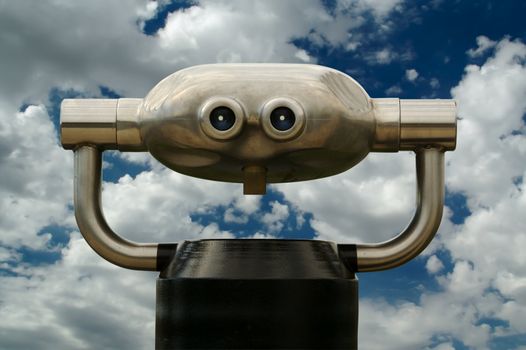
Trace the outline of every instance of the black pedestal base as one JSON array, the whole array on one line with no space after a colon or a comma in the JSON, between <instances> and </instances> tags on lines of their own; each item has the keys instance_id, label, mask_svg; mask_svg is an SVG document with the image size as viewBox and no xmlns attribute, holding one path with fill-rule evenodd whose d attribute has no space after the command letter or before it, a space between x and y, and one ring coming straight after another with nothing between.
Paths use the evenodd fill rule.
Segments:
<instances>
[{"instance_id":1,"label":"black pedestal base","mask_svg":"<svg viewBox=\"0 0 526 350\"><path fill-rule=\"evenodd\" d=\"M353 274L344 267L338 259L336 248L332 243L319 241L243 240L207 240L182 243L173 261L161 275L157 282L156 349L357 349L358 302L358 283Z\"/></svg>"}]
</instances>

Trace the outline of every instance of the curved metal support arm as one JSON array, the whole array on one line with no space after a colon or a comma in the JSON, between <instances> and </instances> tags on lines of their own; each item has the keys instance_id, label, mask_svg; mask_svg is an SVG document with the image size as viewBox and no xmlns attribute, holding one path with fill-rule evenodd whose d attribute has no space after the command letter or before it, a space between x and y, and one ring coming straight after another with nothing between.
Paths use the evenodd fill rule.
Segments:
<instances>
[{"instance_id":1,"label":"curved metal support arm","mask_svg":"<svg viewBox=\"0 0 526 350\"><path fill-rule=\"evenodd\" d=\"M409 226L401 233L392 239L381 243L371 244L337 245L341 258L351 270L358 272L384 270L395 267L403 264L414 258L424 250L431 241L439 227L442 217L444 201L444 152L436 148L416 149L417 199L417 207L416 212Z\"/></svg>"},{"instance_id":2,"label":"curved metal support arm","mask_svg":"<svg viewBox=\"0 0 526 350\"><path fill-rule=\"evenodd\" d=\"M75 216L81 233L87 242L101 257L114 264L129 269L158 271L164 268L171 255L175 252L176 244L138 243L127 240L114 233L105 220L101 207L101 174L102 152L94 146L81 146L74 151L75 158L74 163L74 200Z\"/></svg>"}]
</instances>

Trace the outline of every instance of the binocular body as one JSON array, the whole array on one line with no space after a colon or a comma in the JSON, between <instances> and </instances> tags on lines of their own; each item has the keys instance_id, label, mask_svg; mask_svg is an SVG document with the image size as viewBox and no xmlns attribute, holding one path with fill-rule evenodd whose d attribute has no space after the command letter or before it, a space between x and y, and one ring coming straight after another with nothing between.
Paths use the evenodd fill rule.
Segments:
<instances>
[{"instance_id":1,"label":"binocular body","mask_svg":"<svg viewBox=\"0 0 526 350\"><path fill-rule=\"evenodd\" d=\"M184 174L210 180L245 183L245 193L263 194L267 183L274 183L310 180L334 175L347 170L359 162L371 151L394 152L401 150L414 150L420 147L435 147L444 150L454 150L456 139L455 103L451 100L429 100L371 99L360 85L347 75L329 68L315 65L277 64L234 64L230 65L207 65L188 68L170 75L153 88L144 99L82 100L63 100L61 122L62 142L65 148L72 149L81 144L93 144L105 149L118 149L122 151L147 151L167 167Z\"/></svg>"},{"instance_id":2,"label":"binocular body","mask_svg":"<svg viewBox=\"0 0 526 350\"><path fill-rule=\"evenodd\" d=\"M444 199L444 153L456 149L456 105L453 100L380 98L371 98L355 80L337 70L315 65L280 64L218 64L187 68L165 78L143 98L101 99L65 99L61 107L61 138L63 147L75 152L74 207L79 229L90 246L106 260L125 268L160 271L157 300L157 348L356 348L358 305L356 272L376 271L398 266L417 256L432 240L441 222ZM377 243L341 244L320 241L260 240L211 240L165 244L132 242L115 233L106 222L101 207L101 156L105 150L148 152L168 168L187 175L210 180L243 183L244 194L265 194L266 184L311 180L347 171L372 152L414 151L416 158L417 197L415 214L407 228L388 241Z\"/></svg>"}]
</instances>

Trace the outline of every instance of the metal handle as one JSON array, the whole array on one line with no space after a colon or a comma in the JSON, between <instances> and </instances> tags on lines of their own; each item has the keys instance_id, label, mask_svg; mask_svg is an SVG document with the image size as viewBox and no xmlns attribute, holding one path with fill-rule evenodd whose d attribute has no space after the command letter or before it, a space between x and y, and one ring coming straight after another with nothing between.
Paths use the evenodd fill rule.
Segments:
<instances>
[{"instance_id":1,"label":"metal handle","mask_svg":"<svg viewBox=\"0 0 526 350\"><path fill-rule=\"evenodd\" d=\"M82 146L74 150L74 175L74 202L75 216L81 233L89 245L102 257L112 263L128 269L159 271L163 269L176 249L177 244L138 243L124 239L111 230L104 217L101 206L101 174L102 152L94 146Z\"/></svg>"},{"instance_id":2,"label":"metal handle","mask_svg":"<svg viewBox=\"0 0 526 350\"><path fill-rule=\"evenodd\" d=\"M416 212L409 226L401 233L392 239L381 243L369 244L339 244L338 248L341 258L350 269L356 272L375 271L389 269L404 264L415 257L426 248L433 238L441 222L444 202L444 151L436 148L423 148L416 150L417 203Z\"/></svg>"},{"instance_id":3,"label":"metal handle","mask_svg":"<svg viewBox=\"0 0 526 350\"><path fill-rule=\"evenodd\" d=\"M74 149L83 144L95 145L102 150L143 151L147 150L143 144L138 126L138 111L144 99L132 98L121 98L119 99L64 99L61 104L61 114L60 129L62 146L66 149Z\"/></svg>"}]
</instances>

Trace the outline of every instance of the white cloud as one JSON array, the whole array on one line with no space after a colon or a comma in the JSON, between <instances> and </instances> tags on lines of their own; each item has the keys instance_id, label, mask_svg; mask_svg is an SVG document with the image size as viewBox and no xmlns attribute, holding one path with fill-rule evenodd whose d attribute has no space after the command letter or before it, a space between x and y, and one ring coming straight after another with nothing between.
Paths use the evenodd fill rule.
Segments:
<instances>
[{"instance_id":1,"label":"white cloud","mask_svg":"<svg viewBox=\"0 0 526 350\"><path fill-rule=\"evenodd\" d=\"M436 78L432 78L429 83L432 88L434 89L438 89L440 86L440 81Z\"/></svg>"},{"instance_id":2,"label":"white cloud","mask_svg":"<svg viewBox=\"0 0 526 350\"><path fill-rule=\"evenodd\" d=\"M64 225L68 215L67 205L71 197L71 187L63 185L72 182L72 156L58 147L54 128L44 107L45 106L30 106L23 112L18 112L7 107L0 111L0 181L0 241L3 245L17 248L23 245L36 249L46 247L49 235L37 235L41 228L54 224Z\"/></svg>"},{"instance_id":3,"label":"white cloud","mask_svg":"<svg viewBox=\"0 0 526 350\"><path fill-rule=\"evenodd\" d=\"M387 64L391 62L394 58L395 54L389 49L385 48L376 52L374 58L376 59L376 63L383 64Z\"/></svg>"},{"instance_id":4,"label":"white cloud","mask_svg":"<svg viewBox=\"0 0 526 350\"><path fill-rule=\"evenodd\" d=\"M296 52L295 57L306 63L308 63L312 61L314 61L314 59L308 55L308 54L305 50L301 49Z\"/></svg>"},{"instance_id":5,"label":"white cloud","mask_svg":"<svg viewBox=\"0 0 526 350\"><path fill-rule=\"evenodd\" d=\"M271 234L266 233L256 232L256 233L249 237L247 238L256 239L276 239L279 238Z\"/></svg>"},{"instance_id":6,"label":"white cloud","mask_svg":"<svg viewBox=\"0 0 526 350\"><path fill-rule=\"evenodd\" d=\"M0 247L0 262L4 263L9 261L13 262L17 262L20 260L21 256L16 250L10 249L4 247ZM5 265L7 269L7 267L9 265ZM4 268L2 267L0 267L0 268Z\"/></svg>"},{"instance_id":7,"label":"white cloud","mask_svg":"<svg viewBox=\"0 0 526 350\"><path fill-rule=\"evenodd\" d=\"M404 1L402 0L337 0L337 6L341 9L357 8L362 11L371 11L375 17L377 21L382 21L393 11L397 10L401 10L401 6Z\"/></svg>"},{"instance_id":8,"label":"white cloud","mask_svg":"<svg viewBox=\"0 0 526 350\"><path fill-rule=\"evenodd\" d=\"M365 52L363 55L365 60L367 64L372 65L387 65L393 62L398 61L409 61L413 59L414 54L411 49L407 48L402 50L398 49L394 49L390 46L386 46L381 49L375 51L369 52Z\"/></svg>"},{"instance_id":9,"label":"white cloud","mask_svg":"<svg viewBox=\"0 0 526 350\"><path fill-rule=\"evenodd\" d=\"M405 71L405 78L410 81L413 82L418 78L419 74L415 69L409 69Z\"/></svg>"},{"instance_id":10,"label":"white cloud","mask_svg":"<svg viewBox=\"0 0 526 350\"><path fill-rule=\"evenodd\" d=\"M305 218L304 213L303 213L300 211L299 211L296 216L296 219L297 227L295 228L299 229L304 225L306 221Z\"/></svg>"},{"instance_id":11,"label":"white cloud","mask_svg":"<svg viewBox=\"0 0 526 350\"><path fill-rule=\"evenodd\" d=\"M238 193L236 198L232 202L233 207L226 209L224 214L224 218L225 222L242 223L247 223L251 214L255 214L260 208L262 196L256 195L245 196ZM236 188L239 186L235 186Z\"/></svg>"},{"instance_id":12,"label":"white cloud","mask_svg":"<svg viewBox=\"0 0 526 350\"><path fill-rule=\"evenodd\" d=\"M444 266L442 262L436 255L431 255L433 256L429 257L426 263L426 270L431 274L435 274L440 271L444 268Z\"/></svg>"},{"instance_id":13,"label":"white cloud","mask_svg":"<svg viewBox=\"0 0 526 350\"><path fill-rule=\"evenodd\" d=\"M278 201L274 201L270 203L272 209L270 213L264 214L260 221L265 224L268 228L270 233L276 233L280 231L284 226L283 221L289 217L289 209L288 205L279 203Z\"/></svg>"},{"instance_id":14,"label":"white cloud","mask_svg":"<svg viewBox=\"0 0 526 350\"><path fill-rule=\"evenodd\" d=\"M410 219L415 206L414 157L408 153L398 154L371 154L364 160L350 171L339 175L306 183L292 183L275 186L287 196L285 197L302 211L314 213L315 217L311 224L318 233L320 239L334 240L340 242L377 242L393 237L396 233L401 232Z\"/></svg>"},{"instance_id":15,"label":"white cloud","mask_svg":"<svg viewBox=\"0 0 526 350\"><path fill-rule=\"evenodd\" d=\"M204 227L191 221L188 213L204 208L227 204L233 201L236 197L242 195L240 186L233 184L227 185L216 182L199 180L179 174L164 168L160 168L141 173L134 178L127 176L121 178L118 183L105 183L103 194L103 204L108 222L119 233L134 240L143 241L159 241L170 242L193 238L228 237L232 237L231 233L219 231L215 225Z\"/></svg>"},{"instance_id":16,"label":"white cloud","mask_svg":"<svg viewBox=\"0 0 526 350\"><path fill-rule=\"evenodd\" d=\"M497 43L496 41L491 41L488 37L484 36L478 36L476 39L478 47L475 49L468 49L467 54L472 58L481 56L489 50L489 49L494 48Z\"/></svg>"},{"instance_id":17,"label":"white cloud","mask_svg":"<svg viewBox=\"0 0 526 350\"><path fill-rule=\"evenodd\" d=\"M391 96L397 96L401 94L403 90L402 90L400 86L396 85L394 85L385 90L386 95Z\"/></svg>"},{"instance_id":18,"label":"white cloud","mask_svg":"<svg viewBox=\"0 0 526 350\"><path fill-rule=\"evenodd\" d=\"M485 324L474 324L477 318L478 310L473 305L460 303L443 295L429 295L422 298L419 305L414 303L401 301L395 305L389 304L383 300L375 299L361 299L360 304L360 327L359 332L360 346L369 349L391 349L395 350L410 349L423 349L431 345L433 337L446 334L450 337L460 339L469 347L477 349L485 349L490 336L489 326Z\"/></svg>"},{"instance_id":19,"label":"white cloud","mask_svg":"<svg viewBox=\"0 0 526 350\"><path fill-rule=\"evenodd\" d=\"M115 349L115 347L144 349L153 347L154 319L155 273L151 273L123 270L106 262L98 257L76 233L64 251L63 259L52 266L18 268L19 277L0 277L0 292L2 303L2 316L0 320L0 347L7 349L47 349L51 348L72 349Z\"/></svg>"},{"instance_id":20,"label":"white cloud","mask_svg":"<svg viewBox=\"0 0 526 350\"><path fill-rule=\"evenodd\" d=\"M451 167L448 174L448 184L451 189L463 191L468 195L470 208L476 209L479 205L488 207L509 194L513 187L513 180L518 176L522 176L525 168L521 166L526 155L525 135L519 134L513 135L514 131L525 130L522 118L526 111L526 100L523 95L526 90L526 68L523 63L526 56L526 45L520 42L504 39L496 45L495 55L491 57L481 66L471 65L467 67L464 78L452 91L452 95L458 102L459 123L458 128L458 150L451 155Z\"/></svg>"},{"instance_id":21,"label":"white cloud","mask_svg":"<svg viewBox=\"0 0 526 350\"><path fill-rule=\"evenodd\" d=\"M234 207L239 210L246 214L252 214L257 211L260 207L262 196L256 195L252 195L248 196L240 196L235 199L234 203Z\"/></svg>"},{"instance_id":22,"label":"white cloud","mask_svg":"<svg viewBox=\"0 0 526 350\"><path fill-rule=\"evenodd\" d=\"M346 48L347 51L355 51L361 44L361 43L356 41L352 41L348 43L345 48Z\"/></svg>"},{"instance_id":23,"label":"white cloud","mask_svg":"<svg viewBox=\"0 0 526 350\"><path fill-rule=\"evenodd\" d=\"M225 211L224 215L223 220L228 223L232 223L245 224L248 222L249 218L247 215L243 215L239 216L240 215L235 215L234 209L233 208L229 208Z\"/></svg>"},{"instance_id":24,"label":"white cloud","mask_svg":"<svg viewBox=\"0 0 526 350\"><path fill-rule=\"evenodd\" d=\"M428 350L455 350L455 349L452 343L448 342L449 343L442 343L434 347L430 348L425 348Z\"/></svg>"}]
</instances>

